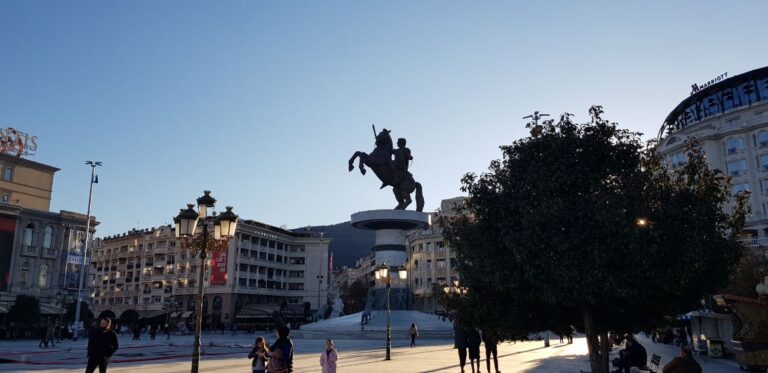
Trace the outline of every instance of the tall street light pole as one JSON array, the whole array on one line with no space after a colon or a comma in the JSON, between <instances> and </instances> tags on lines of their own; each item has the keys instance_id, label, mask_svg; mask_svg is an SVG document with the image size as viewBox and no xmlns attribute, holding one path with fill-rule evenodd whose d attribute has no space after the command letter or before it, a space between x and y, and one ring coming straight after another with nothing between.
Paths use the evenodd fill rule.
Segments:
<instances>
[{"instance_id":1,"label":"tall street light pole","mask_svg":"<svg viewBox=\"0 0 768 373\"><path fill-rule=\"evenodd\" d=\"M391 284L392 277L391 272L386 264L383 264L376 268L376 278L386 281L387 316L386 337L386 349L385 360L391 360L391 306L390 302ZM398 268L398 275L401 282L407 279L407 272L406 267L402 266Z\"/></svg>"},{"instance_id":2,"label":"tall street light pole","mask_svg":"<svg viewBox=\"0 0 768 373\"><path fill-rule=\"evenodd\" d=\"M93 188L93 184L97 182L95 172L95 168L102 165L102 162L86 161L85 164L90 166L92 170L90 182L86 222L85 240L81 266L80 267L79 282L77 294L77 302L75 312L75 327L76 329L74 339L76 340L80 330L80 317L82 298L82 293L87 265L89 265L88 257L90 238L91 211Z\"/></svg>"},{"instance_id":3,"label":"tall street light pole","mask_svg":"<svg viewBox=\"0 0 768 373\"><path fill-rule=\"evenodd\" d=\"M540 113L539 111L535 111L533 114L523 117L523 119L530 119L534 126L537 126L540 119L544 117L548 117L550 115L548 114Z\"/></svg>"},{"instance_id":4,"label":"tall street light pole","mask_svg":"<svg viewBox=\"0 0 768 373\"><path fill-rule=\"evenodd\" d=\"M197 199L198 207L198 213L193 209L193 204L188 204L186 209L181 209L179 215L174 218L176 238L180 240L183 247L198 250L200 259L197 295L195 306L195 333L191 369L191 373L199 373L201 334L203 306L203 287L207 253L208 249L229 241L234 235L239 217L232 212L232 207L226 207L226 211L218 216L208 216L208 209L214 207L216 200L210 195L210 191L205 190L203 196ZM213 238L209 231L209 224L213 224ZM201 224L199 233L197 230L199 220Z\"/></svg>"}]
</instances>

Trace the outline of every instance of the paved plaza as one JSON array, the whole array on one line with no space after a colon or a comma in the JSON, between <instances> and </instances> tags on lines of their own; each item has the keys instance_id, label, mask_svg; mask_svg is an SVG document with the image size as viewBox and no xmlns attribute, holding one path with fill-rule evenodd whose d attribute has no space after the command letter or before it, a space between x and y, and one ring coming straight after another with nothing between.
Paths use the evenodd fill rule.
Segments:
<instances>
[{"instance_id":1,"label":"paved plaza","mask_svg":"<svg viewBox=\"0 0 768 373\"><path fill-rule=\"evenodd\" d=\"M407 340L393 340L392 361L384 361L383 341L340 339L336 343L340 358L338 372L428 372L459 372L457 353L451 340L421 340L416 348L409 348ZM180 373L189 371L193 338L189 336L173 336L167 341L164 335L153 341L146 340L134 341L127 335L119 337L121 346L113 358L108 372L135 372L142 370L150 372ZM542 341L504 343L499 346L499 362L501 372L575 372L588 369L587 351L585 339L576 337L573 345L561 344L555 338L551 347L545 348ZM0 364L0 371L15 372L46 372L59 373L82 372L85 366L85 340L72 342L68 341L57 344L55 348L39 349L36 341L0 341L0 358L6 363ZM255 335L241 334L235 337L229 333L223 334L204 334L204 354L201 365L201 372L250 372L250 361L246 358ZM319 355L325 341L316 339L294 339L296 354L294 361L295 372L319 372ZM718 360L697 356L706 373L739 372L738 366L731 360ZM652 343L644 337L639 337L640 342L647 348L649 356L653 353L661 355L663 364L671 360L676 353L676 347ZM483 359L482 372L486 371Z\"/></svg>"}]
</instances>

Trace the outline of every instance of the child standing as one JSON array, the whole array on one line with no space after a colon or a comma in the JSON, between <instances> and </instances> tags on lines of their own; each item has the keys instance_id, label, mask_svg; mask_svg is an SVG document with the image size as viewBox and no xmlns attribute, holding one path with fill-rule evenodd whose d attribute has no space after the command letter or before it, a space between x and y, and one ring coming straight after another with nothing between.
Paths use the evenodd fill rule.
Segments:
<instances>
[{"instance_id":1,"label":"child standing","mask_svg":"<svg viewBox=\"0 0 768 373\"><path fill-rule=\"evenodd\" d=\"M268 357L269 349L267 346L263 337L257 337L253 348L248 357L253 359L252 364L252 373L265 373L266 368L268 361Z\"/></svg>"}]
</instances>

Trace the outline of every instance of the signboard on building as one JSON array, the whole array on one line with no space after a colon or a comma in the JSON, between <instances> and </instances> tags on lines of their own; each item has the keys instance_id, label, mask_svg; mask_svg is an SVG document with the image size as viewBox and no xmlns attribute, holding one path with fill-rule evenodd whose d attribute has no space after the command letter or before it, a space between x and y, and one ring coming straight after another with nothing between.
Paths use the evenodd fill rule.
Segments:
<instances>
[{"instance_id":1,"label":"signboard on building","mask_svg":"<svg viewBox=\"0 0 768 373\"><path fill-rule=\"evenodd\" d=\"M7 154L14 155L18 157L29 157L35 155L37 147L37 136L33 136L10 127L5 128L0 128L0 152Z\"/></svg>"},{"instance_id":2,"label":"signboard on building","mask_svg":"<svg viewBox=\"0 0 768 373\"><path fill-rule=\"evenodd\" d=\"M712 79L711 80L701 84L697 84L695 83L691 85L692 90L691 91L691 95L692 95L714 84L718 83L723 80L727 78L728 74L727 72L726 72Z\"/></svg>"},{"instance_id":3,"label":"signboard on building","mask_svg":"<svg viewBox=\"0 0 768 373\"><path fill-rule=\"evenodd\" d=\"M78 290L80 285L80 276L82 272L82 267L84 253L85 235L85 231L80 230L70 229L69 234L67 257L65 272L65 278L64 287L67 289Z\"/></svg>"},{"instance_id":4,"label":"signboard on building","mask_svg":"<svg viewBox=\"0 0 768 373\"><path fill-rule=\"evenodd\" d=\"M212 253L211 266L210 285L213 286L222 285L226 285L227 277L228 244L225 242L220 245L219 248Z\"/></svg>"}]
</instances>

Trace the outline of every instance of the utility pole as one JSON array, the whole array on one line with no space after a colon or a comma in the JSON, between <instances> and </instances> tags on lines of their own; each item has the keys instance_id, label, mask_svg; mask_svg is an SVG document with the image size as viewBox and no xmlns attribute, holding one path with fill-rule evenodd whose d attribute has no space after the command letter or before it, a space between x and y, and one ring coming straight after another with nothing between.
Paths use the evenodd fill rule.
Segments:
<instances>
[{"instance_id":1,"label":"utility pole","mask_svg":"<svg viewBox=\"0 0 768 373\"><path fill-rule=\"evenodd\" d=\"M87 265L89 265L88 256L90 237L91 215L91 209L93 188L93 184L97 182L95 172L95 168L102 165L102 162L86 161L85 164L90 166L92 170L90 182L89 194L87 211L85 239L82 261L80 268L78 292L77 293L77 302L75 312L75 327L76 329L74 339L76 339L80 330L80 317L82 298L82 292L86 273Z\"/></svg>"}]
</instances>

